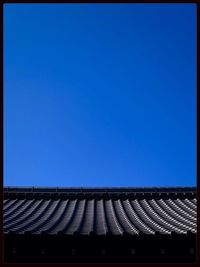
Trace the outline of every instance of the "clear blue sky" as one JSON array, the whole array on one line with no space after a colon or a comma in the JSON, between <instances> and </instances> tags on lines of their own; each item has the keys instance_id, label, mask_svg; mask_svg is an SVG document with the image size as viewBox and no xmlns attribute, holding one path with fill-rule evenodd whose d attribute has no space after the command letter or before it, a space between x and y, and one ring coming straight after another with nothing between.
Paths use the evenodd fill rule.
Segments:
<instances>
[{"instance_id":1,"label":"clear blue sky","mask_svg":"<svg viewBox=\"0 0 200 267\"><path fill-rule=\"evenodd\" d=\"M4 9L4 186L11 186L174 186L196 186L196 4L48 4L5 4Z\"/></svg>"}]
</instances>

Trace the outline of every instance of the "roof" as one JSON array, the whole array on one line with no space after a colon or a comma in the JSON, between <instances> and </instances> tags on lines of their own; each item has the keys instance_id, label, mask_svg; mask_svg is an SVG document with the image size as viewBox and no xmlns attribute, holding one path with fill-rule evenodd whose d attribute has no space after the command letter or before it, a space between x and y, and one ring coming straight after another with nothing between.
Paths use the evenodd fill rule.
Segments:
<instances>
[{"instance_id":1,"label":"roof","mask_svg":"<svg viewBox=\"0 0 200 267\"><path fill-rule=\"evenodd\" d=\"M109 193L113 193L117 192L122 193L127 193L129 192L136 193L140 192L145 193L150 192L154 193L159 192L167 193L168 192L174 192L176 193L181 192L185 193L187 192L196 193L196 187L144 187L24 187L17 187L7 186L9 187L4 187L4 193L9 192L17 192L15 193L22 192L22 193L29 192L43 192L41 193L49 192L47 193L54 192L63 192L67 193L72 192L76 192L76 193L80 192L87 193L85 192L98 193L102 193L104 192Z\"/></svg>"},{"instance_id":2,"label":"roof","mask_svg":"<svg viewBox=\"0 0 200 267\"><path fill-rule=\"evenodd\" d=\"M29 233L34 234L39 234L44 233L50 235L55 235L59 234L66 235L136 235L144 234L153 235L157 233L168 235L175 232L179 234L196 233L197 209L196 192L196 188L192 187L167 187L137 188L46 188L24 187L4 187L4 233L13 232L19 234Z\"/></svg>"}]
</instances>

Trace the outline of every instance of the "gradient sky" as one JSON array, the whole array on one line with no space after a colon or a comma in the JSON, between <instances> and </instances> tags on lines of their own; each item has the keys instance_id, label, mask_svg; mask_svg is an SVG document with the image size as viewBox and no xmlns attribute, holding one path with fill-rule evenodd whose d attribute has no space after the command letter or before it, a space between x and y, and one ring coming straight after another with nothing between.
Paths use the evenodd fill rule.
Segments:
<instances>
[{"instance_id":1,"label":"gradient sky","mask_svg":"<svg viewBox=\"0 0 200 267\"><path fill-rule=\"evenodd\" d=\"M11 186L132 186L196 186L196 4L191 4L4 4L4 186Z\"/></svg>"}]
</instances>

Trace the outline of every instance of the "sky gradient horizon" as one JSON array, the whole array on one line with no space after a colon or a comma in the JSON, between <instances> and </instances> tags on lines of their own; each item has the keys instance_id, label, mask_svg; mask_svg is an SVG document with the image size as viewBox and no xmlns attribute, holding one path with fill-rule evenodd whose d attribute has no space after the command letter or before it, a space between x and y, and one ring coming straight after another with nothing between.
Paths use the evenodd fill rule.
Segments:
<instances>
[{"instance_id":1,"label":"sky gradient horizon","mask_svg":"<svg viewBox=\"0 0 200 267\"><path fill-rule=\"evenodd\" d=\"M196 35L196 12L196 4L21 4L4 4L4 186L56 186L104 187L129 186L133 187L160 186L196 186Z\"/></svg>"}]
</instances>

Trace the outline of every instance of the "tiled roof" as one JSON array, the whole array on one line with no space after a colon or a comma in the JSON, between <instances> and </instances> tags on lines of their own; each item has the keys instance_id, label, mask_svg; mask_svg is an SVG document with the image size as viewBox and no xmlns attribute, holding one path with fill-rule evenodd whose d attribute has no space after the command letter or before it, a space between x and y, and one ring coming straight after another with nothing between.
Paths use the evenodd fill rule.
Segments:
<instances>
[{"instance_id":1,"label":"tiled roof","mask_svg":"<svg viewBox=\"0 0 200 267\"><path fill-rule=\"evenodd\" d=\"M4 190L4 233L13 232L19 234L27 233L38 234L44 233L52 235L57 234L72 235L76 234L81 235L132 235L145 234L154 235L155 233L170 234L174 232L181 234L192 233L196 233L197 210L196 189L187 187L183 188L178 187L174 188L16 188L6 187Z\"/></svg>"}]
</instances>

